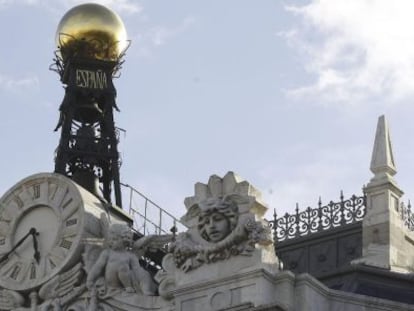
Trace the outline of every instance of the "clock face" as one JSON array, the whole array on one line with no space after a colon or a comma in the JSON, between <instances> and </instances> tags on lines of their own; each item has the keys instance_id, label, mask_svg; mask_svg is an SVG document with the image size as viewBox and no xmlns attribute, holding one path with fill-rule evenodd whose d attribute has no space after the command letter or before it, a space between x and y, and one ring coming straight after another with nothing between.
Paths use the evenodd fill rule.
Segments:
<instances>
[{"instance_id":1,"label":"clock face","mask_svg":"<svg viewBox=\"0 0 414 311\"><path fill-rule=\"evenodd\" d=\"M65 177L55 174L49 174L45 173L32 176L19 183L6 193L0 200L0 286L14 290L24 290L33 288L42 284L62 270L78 254L84 219L84 211L81 197L73 183ZM35 235L28 233L34 229L38 233ZM4 256L14 248L10 255ZM39 256L35 256L36 248ZM3 256L8 259L2 260Z\"/></svg>"}]
</instances>

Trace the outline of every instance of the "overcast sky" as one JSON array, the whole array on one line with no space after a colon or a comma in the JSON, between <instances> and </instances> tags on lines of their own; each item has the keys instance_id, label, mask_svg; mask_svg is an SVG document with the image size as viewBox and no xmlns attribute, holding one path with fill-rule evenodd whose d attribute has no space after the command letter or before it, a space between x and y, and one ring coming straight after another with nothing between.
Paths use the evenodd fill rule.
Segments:
<instances>
[{"instance_id":1,"label":"overcast sky","mask_svg":"<svg viewBox=\"0 0 414 311\"><path fill-rule=\"evenodd\" d=\"M115 81L118 92L117 102L121 112L115 115L117 125L127 131L120 144L123 160L121 179L144 193L167 210L181 217L184 211L183 198L193 195L193 185L198 181L206 183L211 174L224 176L228 170L235 172L261 190L266 202L280 213L294 209L296 202L303 208L309 205L315 207L320 195L324 203L338 200L341 188L347 198L353 194L361 195L361 188L372 176L369 168L377 118L384 113L390 125L398 174L395 178L409 199L414 189L411 163L414 156L414 105L414 2L409 0L310 0L306 1L254 0L108 0L96 2L109 6L122 17L132 44L126 55L121 77ZM52 171L54 167L53 156L61 134L53 132L59 116L58 109L64 94L58 75L48 70L53 58L55 31L61 17L73 6L85 2L72 0L0 0L0 100L3 118L0 124L1 151L0 172L0 193L4 192L24 177L39 172Z\"/></svg>"}]
</instances>

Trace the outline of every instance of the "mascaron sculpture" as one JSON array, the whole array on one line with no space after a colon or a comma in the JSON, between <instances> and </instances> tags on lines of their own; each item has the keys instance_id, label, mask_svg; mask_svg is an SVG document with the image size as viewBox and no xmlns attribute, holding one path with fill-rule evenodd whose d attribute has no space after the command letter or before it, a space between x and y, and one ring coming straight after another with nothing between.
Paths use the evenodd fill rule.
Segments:
<instances>
[{"instance_id":1,"label":"mascaron sculpture","mask_svg":"<svg viewBox=\"0 0 414 311\"><path fill-rule=\"evenodd\" d=\"M234 262L237 258L250 257L261 248L260 252L265 250L267 258L273 257L269 262L273 264L277 261L274 253L270 229L263 216L267 208L261 201L260 193L246 181L242 180L231 171L222 178L216 175L211 176L207 184L197 183L195 187L195 195L184 200L188 212L180 219L188 228L187 232L180 233L169 246L169 254L164 257L163 264L165 271L159 271L155 278L160 284L159 291L162 296L168 298L170 292L175 286L186 278L185 274L191 274L202 268L207 270L212 263L223 264ZM204 273L200 272L200 276Z\"/></svg>"}]
</instances>

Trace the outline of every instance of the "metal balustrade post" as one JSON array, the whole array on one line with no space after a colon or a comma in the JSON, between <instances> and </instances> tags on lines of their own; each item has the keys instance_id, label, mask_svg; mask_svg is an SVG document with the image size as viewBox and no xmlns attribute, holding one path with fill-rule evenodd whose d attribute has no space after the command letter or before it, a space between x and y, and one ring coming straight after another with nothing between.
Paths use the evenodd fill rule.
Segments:
<instances>
[{"instance_id":1,"label":"metal balustrade post","mask_svg":"<svg viewBox=\"0 0 414 311\"><path fill-rule=\"evenodd\" d=\"M295 212L296 210L295 219L295 223L296 229L295 236L298 237L300 236L300 227L299 222L300 224L299 217L299 205L300 204L296 203L296 207ZM289 217L285 218L288 219L288 218Z\"/></svg>"},{"instance_id":2,"label":"metal balustrade post","mask_svg":"<svg viewBox=\"0 0 414 311\"><path fill-rule=\"evenodd\" d=\"M277 230L277 216L276 209L274 209L273 220L273 237L274 243L276 243L278 239Z\"/></svg>"},{"instance_id":3,"label":"metal balustrade post","mask_svg":"<svg viewBox=\"0 0 414 311\"><path fill-rule=\"evenodd\" d=\"M145 237L146 234L146 230L147 214L147 204L148 200L146 198L144 206L144 220L143 231L144 231L143 233Z\"/></svg>"},{"instance_id":4,"label":"metal balustrade post","mask_svg":"<svg viewBox=\"0 0 414 311\"><path fill-rule=\"evenodd\" d=\"M128 187L130 188L130 195L129 210L130 215L132 212L132 205L133 195L133 191L132 187Z\"/></svg>"},{"instance_id":5,"label":"metal balustrade post","mask_svg":"<svg viewBox=\"0 0 414 311\"><path fill-rule=\"evenodd\" d=\"M162 220L162 211L160 208L159 213L159 234L161 234Z\"/></svg>"},{"instance_id":6,"label":"metal balustrade post","mask_svg":"<svg viewBox=\"0 0 414 311\"><path fill-rule=\"evenodd\" d=\"M345 212L344 197L343 192L341 189L340 196L340 213L341 217L340 222L341 225L345 225L346 221L345 216Z\"/></svg>"},{"instance_id":7,"label":"metal balustrade post","mask_svg":"<svg viewBox=\"0 0 414 311\"><path fill-rule=\"evenodd\" d=\"M322 205L322 201L321 196L319 196L318 203L318 215L319 219L318 223L318 227L317 231L322 231L323 229L323 220Z\"/></svg>"}]
</instances>

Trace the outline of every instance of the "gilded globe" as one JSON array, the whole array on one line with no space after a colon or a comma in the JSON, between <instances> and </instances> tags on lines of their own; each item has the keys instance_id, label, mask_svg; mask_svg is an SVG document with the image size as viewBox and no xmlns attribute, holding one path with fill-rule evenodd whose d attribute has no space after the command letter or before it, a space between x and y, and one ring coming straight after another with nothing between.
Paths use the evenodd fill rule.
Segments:
<instances>
[{"instance_id":1,"label":"gilded globe","mask_svg":"<svg viewBox=\"0 0 414 311\"><path fill-rule=\"evenodd\" d=\"M117 61L128 45L126 30L121 19L115 12L104 6L93 3L89 3L76 6L69 10L62 18L58 26L55 39L57 46L64 61L68 58L73 56L87 58L111 61Z\"/></svg>"}]
</instances>

